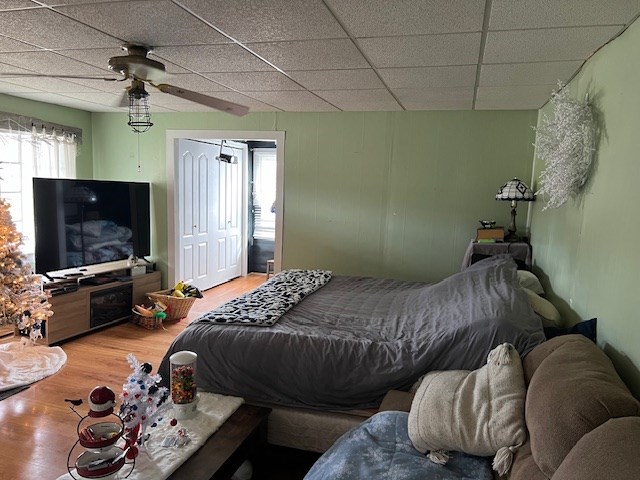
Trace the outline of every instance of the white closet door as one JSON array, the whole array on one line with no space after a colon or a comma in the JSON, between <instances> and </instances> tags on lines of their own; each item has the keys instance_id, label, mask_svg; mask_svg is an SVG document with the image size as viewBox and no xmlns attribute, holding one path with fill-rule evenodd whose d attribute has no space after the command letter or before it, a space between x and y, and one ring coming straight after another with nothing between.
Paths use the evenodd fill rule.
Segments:
<instances>
[{"instance_id":1,"label":"white closet door","mask_svg":"<svg viewBox=\"0 0 640 480\"><path fill-rule=\"evenodd\" d=\"M179 140L179 156L177 182L176 188L179 196L179 249L180 253L179 266L179 278L201 289L210 288L214 283L215 272L211 269L212 262L212 213L210 207L216 194L213 190L214 184L212 176L214 170L209 166L216 161L214 151L204 144L187 140Z\"/></svg>"},{"instance_id":2,"label":"white closet door","mask_svg":"<svg viewBox=\"0 0 640 480\"><path fill-rule=\"evenodd\" d=\"M242 170L244 158L244 145L226 141L224 153L228 153L234 155L235 163L217 162L217 171L215 177L217 181L217 223L215 231L216 257L215 263L216 269L215 276L216 284L223 283L241 275L243 247L242 242Z\"/></svg>"},{"instance_id":3,"label":"white closet door","mask_svg":"<svg viewBox=\"0 0 640 480\"><path fill-rule=\"evenodd\" d=\"M242 169L245 153L240 143L238 150L232 150L238 163L226 163L215 159L220 152L220 148L207 143L181 139L178 146L179 158L176 181L176 192L179 199L178 238L180 255L178 269L180 278L203 290L228 281L241 275L243 250L242 235ZM221 143L217 140L212 142Z\"/></svg>"}]
</instances>

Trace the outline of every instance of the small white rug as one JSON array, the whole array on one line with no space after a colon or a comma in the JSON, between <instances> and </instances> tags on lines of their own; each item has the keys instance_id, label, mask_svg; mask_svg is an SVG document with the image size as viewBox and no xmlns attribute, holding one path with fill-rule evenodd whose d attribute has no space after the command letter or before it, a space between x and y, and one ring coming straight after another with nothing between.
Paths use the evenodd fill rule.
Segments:
<instances>
[{"instance_id":1,"label":"small white rug","mask_svg":"<svg viewBox=\"0 0 640 480\"><path fill-rule=\"evenodd\" d=\"M172 411L169 407L162 412L163 420L154 428L148 428L147 432L150 436L144 447L140 451L136 459L134 468L127 480L162 480L167 478L197 450L203 445L206 441L238 408L243 402L242 398L199 392L198 414L192 419L180 420L176 426L171 426ZM188 444L182 447L162 447L161 442L168 435L175 435L180 428L186 428L191 440ZM121 470L123 478L129 471L130 465L126 464ZM72 475L66 474L58 478L58 480L73 480ZM74 452L72 461L82 450L81 448ZM69 428L73 430L75 426L70 424Z\"/></svg>"},{"instance_id":2,"label":"small white rug","mask_svg":"<svg viewBox=\"0 0 640 480\"><path fill-rule=\"evenodd\" d=\"M35 345L18 341L0 344L0 392L33 383L57 372L66 363L67 357L64 351L59 347L51 347Z\"/></svg>"}]
</instances>

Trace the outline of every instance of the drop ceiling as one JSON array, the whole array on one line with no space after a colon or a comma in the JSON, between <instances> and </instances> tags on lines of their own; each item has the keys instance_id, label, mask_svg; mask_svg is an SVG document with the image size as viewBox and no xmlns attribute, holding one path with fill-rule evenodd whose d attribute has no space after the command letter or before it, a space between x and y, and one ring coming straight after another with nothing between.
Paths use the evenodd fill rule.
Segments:
<instances>
[{"instance_id":1,"label":"drop ceiling","mask_svg":"<svg viewBox=\"0 0 640 480\"><path fill-rule=\"evenodd\" d=\"M30 73L105 77L113 74L106 67L109 57L122 55L121 43L141 43L154 47L153 58L165 63L171 75L165 82L246 105L253 111L374 111L479 109L537 109L548 99L558 80L568 81L590 55L620 32L640 14L640 0L201 0L139 0L123 1L73 0L63 1L0 0L0 73ZM95 80L0 77L0 93L97 112L123 111L119 104L124 84ZM206 107L151 90L152 112L209 111Z\"/></svg>"}]
</instances>

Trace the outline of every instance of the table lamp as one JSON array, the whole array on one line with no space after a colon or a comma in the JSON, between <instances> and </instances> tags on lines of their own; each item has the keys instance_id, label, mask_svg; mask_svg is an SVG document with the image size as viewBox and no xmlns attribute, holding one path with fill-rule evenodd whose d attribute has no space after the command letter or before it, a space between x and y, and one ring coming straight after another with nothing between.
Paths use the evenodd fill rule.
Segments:
<instances>
[{"instance_id":1,"label":"table lamp","mask_svg":"<svg viewBox=\"0 0 640 480\"><path fill-rule=\"evenodd\" d=\"M504 240L510 242L515 242L520 240L520 238L516 233L516 210L518 201L535 201L535 195L527 185L517 178L515 178L501 186L495 197L498 200L511 201L511 219L507 234Z\"/></svg>"}]
</instances>

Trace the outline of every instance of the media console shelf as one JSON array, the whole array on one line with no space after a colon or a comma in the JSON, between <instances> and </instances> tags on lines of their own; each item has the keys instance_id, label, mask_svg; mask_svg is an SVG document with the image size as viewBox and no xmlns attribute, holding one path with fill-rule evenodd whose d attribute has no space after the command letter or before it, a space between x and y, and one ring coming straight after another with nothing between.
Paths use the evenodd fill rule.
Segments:
<instances>
[{"instance_id":1,"label":"media console shelf","mask_svg":"<svg viewBox=\"0 0 640 480\"><path fill-rule=\"evenodd\" d=\"M104 326L127 320L131 317L131 309L134 304L149 304L147 293L161 290L161 272L156 271L132 277L126 281L118 281L95 286L82 285L75 291L54 296L49 299L52 306L53 315L47 320L44 327L43 338L39 343L50 345Z\"/></svg>"}]
</instances>

